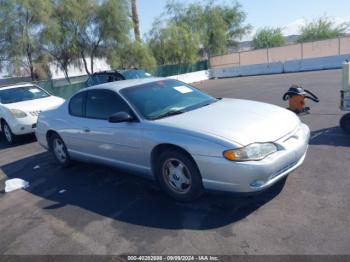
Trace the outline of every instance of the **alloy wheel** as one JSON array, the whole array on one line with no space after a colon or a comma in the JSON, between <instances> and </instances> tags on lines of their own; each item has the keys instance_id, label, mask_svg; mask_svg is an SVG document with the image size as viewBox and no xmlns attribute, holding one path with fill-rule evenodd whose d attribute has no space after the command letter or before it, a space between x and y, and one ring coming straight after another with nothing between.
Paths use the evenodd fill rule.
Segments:
<instances>
[{"instance_id":1,"label":"alloy wheel","mask_svg":"<svg viewBox=\"0 0 350 262\"><path fill-rule=\"evenodd\" d=\"M186 194L191 188L192 181L191 176L191 174L189 170L183 162L178 159L173 158L165 161L162 168L162 174L167 185L171 190L178 194Z\"/></svg>"},{"instance_id":2,"label":"alloy wheel","mask_svg":"<svg viewBox=\"0 0 350 262\"><path fill-rule=\"evenodd\" d=\"M53 142L53 150L56 157L61 163L65 163L67 160L67 155L66 151L65 146L61 140L62 139L56 138L55 138Z\"/></svg>"},{"instance_id":3,"label":"alloy wheel","mask_svg":"<svg viewBox=\"0 0 350 262\"><path fill-rule=\"evenodd\" d=\"M6 123L3 125L4 133L5 137L8 142L8 143L12 143L13 139L13 136L9 127Z\"/></svg>"}]
</instances>

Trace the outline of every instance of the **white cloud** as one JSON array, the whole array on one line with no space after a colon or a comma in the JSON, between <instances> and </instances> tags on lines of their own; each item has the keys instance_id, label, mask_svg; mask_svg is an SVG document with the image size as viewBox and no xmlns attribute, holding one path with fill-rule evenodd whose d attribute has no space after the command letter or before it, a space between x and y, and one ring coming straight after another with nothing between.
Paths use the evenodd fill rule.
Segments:
<instances>
[{"instance_id":1,"label":"white cloud","mask_svg":"<svg viewBox=\"0 0 350 262\"><path fill-rule=\"evenodd\" d=\"M294 35L300 34L299 33L299 28L305 24L305 20L303 19L298 19L290 23L285 25L286 26L282 26L282 31L285 36Z\"/></svg>"},{"instance_id":2,"label":"white cloud","mask_svg":"<svg viewBox=\"0 0 350 262\"><path fill-rule=\"evenodd\" d=\"M291 35L295 35L300 33L300 27L304 25L306 22L310 22L310 20L308 20L300 18L282 27L283 29L283 34L286 36ZM350 22L350 16L346 17L330 17L330 19L334 21L336 25L340 25L347 22Z\"/></svg>"}]
</instances>

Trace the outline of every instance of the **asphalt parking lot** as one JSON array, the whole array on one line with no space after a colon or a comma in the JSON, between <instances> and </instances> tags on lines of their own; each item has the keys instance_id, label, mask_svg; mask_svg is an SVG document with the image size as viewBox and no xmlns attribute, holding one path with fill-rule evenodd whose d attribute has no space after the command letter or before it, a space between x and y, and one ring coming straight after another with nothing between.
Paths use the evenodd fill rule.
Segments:
<instances>
[{"instance_id":1,"label":"asphalt parking lot","mask_svg":"<svg viewBox=\"0 0 350 262\"><path fill-rule=\"evenodd\" d=\"M350 136L344 135L338 126L339 120L343 113L339 109L339 92L341 85L341 70L214 80L209 80L195 85L216 97L230 97L256 100L286 106L281 97L292 83L299 83L319 96L321 103L310 102L311 114L302 117L303 121L310 126L312 133L308 155L303 166L292 173L284 183L280 183L261 195L247 197L228 195L207 195L193 203L176 203L161 193L153 182L106 167L79 163L68 169L58 167L48 153L43 150L32 137L23 138L17 145L8 148L2 139L0 145L0 191L6 178L21 178L30 182L30 188L9 193L0 193L0 254L216 254L350 254Z\"/></svg>"}]
</instances>

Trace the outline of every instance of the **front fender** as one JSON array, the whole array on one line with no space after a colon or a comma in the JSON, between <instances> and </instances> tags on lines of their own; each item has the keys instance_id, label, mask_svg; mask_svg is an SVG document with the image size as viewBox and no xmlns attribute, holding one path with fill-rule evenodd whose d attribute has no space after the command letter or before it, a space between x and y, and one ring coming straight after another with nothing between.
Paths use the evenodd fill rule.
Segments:
<instances>
[{"instance_id":1,"label":"front fender","mask_svg":"<svg viewBox=\"0 0 350 262\"><path fill-rule=\"evenodd\" d=\"M230 143L201 135L197 135L193 133L189 132L184 132L179 130L163 129L157 129L144 127L142 130L142 138L143 136L145 155L151 155L153 149L157 146L161 144L169 144L177 146L182 148L186 151L193 156L197 155L199 156L218 157L222 157L222 153L227 149L237 147L231 143Z\"/></svg>"}]
</instances>

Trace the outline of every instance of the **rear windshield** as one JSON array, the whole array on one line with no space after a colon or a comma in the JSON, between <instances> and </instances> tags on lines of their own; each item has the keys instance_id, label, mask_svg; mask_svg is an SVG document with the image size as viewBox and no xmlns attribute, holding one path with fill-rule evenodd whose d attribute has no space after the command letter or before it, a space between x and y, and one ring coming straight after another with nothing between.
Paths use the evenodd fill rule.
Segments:
<instances>
[{"instance_id":1,"label":"rear windshield","mask_svg":"<svg viewBox=\"0 0 350 262\"><path fill-rule=\"evenodd\" d=\"M41 89L35 86L26 86L22 87L19 87L11 88L0 90L0 103L5 104L15 103L25 101L38 99L47 97L51 96L48 93Z\"/></svg>"},{"instance_id":2,"label":"rear windshield","mask_svg":"<svg viewBox=\"0 0 350 262\"><path fill-rule=\"evenodd\" d=\"M130 71L126 71L122 72L122 73L126 80L127 79L134 79L147 78L152 77L152 75L142 70L128 70Z\"/></svg>"}]
</instances>

